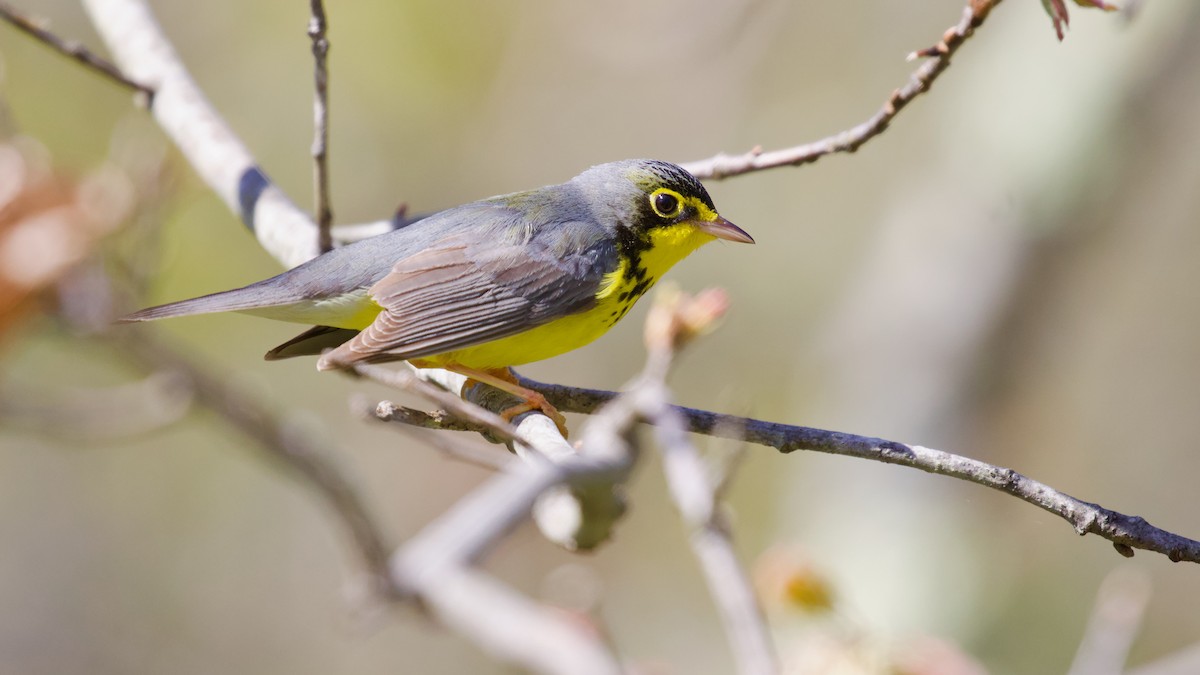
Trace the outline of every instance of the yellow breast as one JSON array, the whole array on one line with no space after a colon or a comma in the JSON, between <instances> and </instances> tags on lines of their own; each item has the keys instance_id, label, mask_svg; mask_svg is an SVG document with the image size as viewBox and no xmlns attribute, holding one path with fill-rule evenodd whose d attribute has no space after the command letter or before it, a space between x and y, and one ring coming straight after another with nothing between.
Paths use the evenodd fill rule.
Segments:
<instances>
[{"instance_id":1,"label":"yellow breast","mask_svg":"<svg viewBox=\"0 0 1200 675\"><path fill-rule=\"evenodd\" d=\"M652 230L648 247L635 258L624 257L617 269L605 276L598 289L596 305L586 311L564 317L509 337L421 359L423 367L453 363L479 370L497 369L547 359L587 345L605 333L622 318L641 296L674 265L703 244L715 239L688 223Z\"/></svg>"}]
</instances>

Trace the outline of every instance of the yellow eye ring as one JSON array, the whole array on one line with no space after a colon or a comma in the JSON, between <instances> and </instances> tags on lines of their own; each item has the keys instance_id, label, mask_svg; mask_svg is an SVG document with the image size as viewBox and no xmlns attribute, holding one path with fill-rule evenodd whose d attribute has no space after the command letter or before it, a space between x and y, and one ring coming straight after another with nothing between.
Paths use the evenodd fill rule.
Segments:
<instances>
[{"instance_id":1,"label":"yellow eye ring","mask_svg":"<svg viewBox=\"0 0 1200 675\"><path fill-rule=\"evenodd\" d=\"M682 212L684 205L684 201L681 194L673 190L666 188L659 188L649 195L649 199L650 205L655 214L664 219L671 219L677 217Z\"/></svg>"}]
</instances>

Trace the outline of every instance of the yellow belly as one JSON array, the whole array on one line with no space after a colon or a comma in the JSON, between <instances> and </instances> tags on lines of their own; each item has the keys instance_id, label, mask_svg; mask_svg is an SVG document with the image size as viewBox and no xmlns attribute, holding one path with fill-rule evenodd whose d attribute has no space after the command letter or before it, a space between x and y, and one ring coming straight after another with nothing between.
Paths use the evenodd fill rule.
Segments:
<instances>
[{"instance_id":1,"label":"yellow belly","mask_svg":"<svg viewBox=\"0 0 1200 675\"><path fill-rule=\"evenodd\" d=\"M590 310L558 319L515 335L473 346L420 359L421 367L434 367L454 363L478 370L489 370L524 364L550 358L589 344L609 330L623 313L618 311L614 318L612 304L602 302Z\"/></svg>"}]
</instances>

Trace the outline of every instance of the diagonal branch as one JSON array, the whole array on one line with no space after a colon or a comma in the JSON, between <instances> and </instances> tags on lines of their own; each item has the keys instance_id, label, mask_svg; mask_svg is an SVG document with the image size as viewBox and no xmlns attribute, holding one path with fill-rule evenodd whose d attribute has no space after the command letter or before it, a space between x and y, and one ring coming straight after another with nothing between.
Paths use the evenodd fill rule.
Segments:
<instances>
[{"instance_id":1,"label":"diagonal branch","mask_svg":"<svg viewBox=\"0 0 1200 675\"><path fill-rule=\"evenodd\" d=\"M485 574L468 567L455 565L438 570L436 579L425 585L420 596L423 606L490 653L535 672L569 675L618 675L625 671L594 629L553 609L536 602Z\"/></svg>"},{"instance_id":2,"label":"diagonal branch","mask_svg":"<svg viewBox=\"0 0 1200 675\"><path fill-rule=\"evenodd\" d=\"M125 76L116 65L93 53L79 42L63 38L46 29L42 21L26 15L4 2L0 1L0 17L18 29L86 67L120 85L145 95L148 107L155 92L153 88Z\"/></svg>"},{"instance_id":3,"label":"diagonal branch","mask_svg":"<svg viewBox=\"0 0 1200 675\"><path fill-rule=\"evenodd\" d=\"M949 66L953 55L985 20L990 12L1002 0L969 0L959 23L947 30L935 46L914 52L909 59L928 57L927 61L914 71L905 85L892 93L880 109L871 118L852 128L814 142L789 148L767 151L757 148L740 155L729 155L722 153L708 159L683 163L683 167L701 179L720 179L782 166L801 166L833 153L853 153L862 145L887 129L893 118L914 99L929 90L933 83Z\"/></svg>"},{"instance_id":4,"label":"diagonal branch","mask_svg":"<svg viewBox=\"0 0 1200 675\"><path fill-rule=\"evenodd\" d=\"M356 375L398 389L412 392L443 407L458 418L483 429L488 433L504 441L523 442L515 427L495 413L464 400L459 396L424 380L411 369L392 369L377 365L367 364L356 364L351 372Z\"/></svg>"},{"instance_id":5,"label":"diagonal branch","mask_svg":"<svg viewBox=\"0 0 1200 675\"><path fill-rule=\"evenodd\" d=\"M940 450L852 434L764 421L678 406L677 410L687 419L689 430L696 433L726 437L775 448L784 454L802 449L901 465L982 485L1014 496L1066 520L1080 535L1095 534L1112 542L1121 555L1132 556L1134 548L1165 554L1170 560L1200 563L1200 542L1157 528L1139 516L1129 516L1071 496L1013 470ZM518 375L521 386L540 391L557 408L565 412L590 413L618 395L614 392L542 383Z\"/></svg>"}]
</instances>

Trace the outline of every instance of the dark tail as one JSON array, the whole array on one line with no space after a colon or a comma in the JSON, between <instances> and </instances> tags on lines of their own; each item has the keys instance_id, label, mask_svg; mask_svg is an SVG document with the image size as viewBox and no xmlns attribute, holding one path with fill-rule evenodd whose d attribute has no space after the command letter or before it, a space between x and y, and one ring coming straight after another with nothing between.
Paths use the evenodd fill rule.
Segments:
<instances>
[{"instance_id":1,"label":"dark tail","mask_svg":"<svg viewBox=\"0 0 1200 675\"><path fill-rule=\"evenodd\" d=\"M328 350L339 346L357 335L359 331L355 330L322 326L315 326L296 337L268 351L264 358L268 360L277 360L301 356L319 355Z\"/></svg>"}]
</instances>

